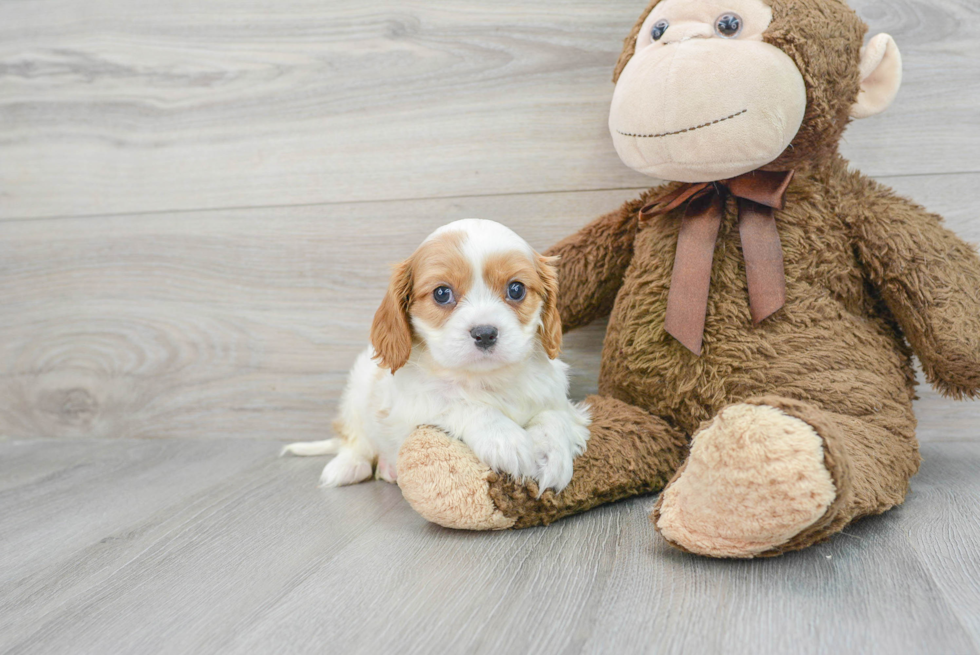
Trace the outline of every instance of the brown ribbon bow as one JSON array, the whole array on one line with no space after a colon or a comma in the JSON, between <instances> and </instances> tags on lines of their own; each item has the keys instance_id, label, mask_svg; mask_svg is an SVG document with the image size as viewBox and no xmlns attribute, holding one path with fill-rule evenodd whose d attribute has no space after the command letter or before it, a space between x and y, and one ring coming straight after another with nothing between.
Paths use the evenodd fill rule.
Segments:
<instances>
[{"instance_id":1,"label":"brown ribbon bow","mask_svg":"<svg viewBox=\"0 0 980 655\"><path fill-rule=\"evenodd\" d=\"M688 203L680 228L666 311L665 330L696 355L701 354L714 249L724 212L726 196L730 194L738 198L740 235L748 285L750 312L756 325L783 306L787 295L782 250L773 210L783 208L785 193L794 173L755 171L737 177L717 182L687 184L647 205L640 212L641 223Z\"/></svg>"}]
</instances>

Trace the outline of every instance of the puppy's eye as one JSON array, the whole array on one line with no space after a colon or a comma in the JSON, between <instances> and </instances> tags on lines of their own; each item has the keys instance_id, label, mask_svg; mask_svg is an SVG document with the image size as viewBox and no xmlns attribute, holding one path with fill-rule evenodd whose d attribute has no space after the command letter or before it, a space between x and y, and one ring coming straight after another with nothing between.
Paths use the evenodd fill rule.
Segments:
<instances>
[{"instance_id":1,"label":"puppy's eye","mask_svg":"<svg viewBox=\"0 0 980 655\"><path fill-rule=\"evenodd\" d=\"M651 36L654 41L658 41L663 35L669 26L669 22L665 19L661 19L656 22L652 27L651 32Z\"/></svg>"},{"instance_id":2,"label":"puppy's eye","mask_svg":"<svg viewBox=\"0 0 980 655\"><path fill-rule=\"evenodd\" d=\"M526 288L524 284L515 281L509 284L507 292L507 295L510 300L519 301L523 299L526 295Z\"/></svg>"},{"instance_id":3,"label":"puppy's eye","mask_svg":"<svg viewBox=\"0 0 980 655\"><path fill-rule=\"evenodd\" d=\"M433 297L436 303L440 305L446 305L451 304L454 300L454 295L452 290L446 286L440 286L434 290Z\"/></svg>"},{"instance_id":4,"label":"puppy's eye","mask_svg":"<svg viewBox=\"0 0 980 655\"><path fill-rule=\"evenodd\" d=\"M739 34L742 28L742 20L737 14L731 13L725 13L716 20L715 29L718 35L727 38L734 38Z\"/></svg>"}]
</instances>

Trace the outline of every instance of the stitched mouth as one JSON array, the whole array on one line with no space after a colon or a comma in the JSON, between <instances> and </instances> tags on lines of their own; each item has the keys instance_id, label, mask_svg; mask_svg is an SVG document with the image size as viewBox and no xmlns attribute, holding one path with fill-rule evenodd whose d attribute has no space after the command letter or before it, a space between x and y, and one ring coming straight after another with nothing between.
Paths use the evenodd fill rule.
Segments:
<instances>
[{"instance_id":1,"label":"stitched mouth","mask_svg":"<svg viewBox=\"0 0 980 655\"><path fill-rule=\"evenodd\" d=\"M661 138L685 133L700 129L726 121L747 113L747 108L728 116L681 130L674 131L657 134L640 134L628 133L617 130L617 132L624 136L640 138Z\"/></svg>"}]
</instances>

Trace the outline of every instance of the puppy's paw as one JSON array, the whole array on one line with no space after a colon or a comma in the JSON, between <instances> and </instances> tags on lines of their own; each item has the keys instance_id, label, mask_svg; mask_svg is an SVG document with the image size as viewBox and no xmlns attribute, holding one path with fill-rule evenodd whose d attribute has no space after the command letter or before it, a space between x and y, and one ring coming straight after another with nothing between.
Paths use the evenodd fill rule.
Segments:
<instances>
[{"instance_id":1,"label":"puppy's paw","mask_svg":"<svg viewBox=\"0 0 980 655\"><path fill-rule=\"evenodd\" d=\"M515 425L511 427L497 427L482 434L468 444L480 460L497 472L508 474L519 480L536 475L538 468L535 461L533 442L524 429Z\"/></svg>"},{"instance_id":2,"label":"puppy's paw","mask_svg":"<svg viewBox=\"0 0 980 655\"><path fill-rule=\"evenodd\" d=\"M379 479L392 484L397 484L397 473L396 464L382 456L379 456L375 474L376 479Z\"/></svg>"},{"instance_id":3,"label":"puppy's paw","mask_svg":"<svg viewBox=\"0 0 980 655\"><path fill-rule=\"evenodd\" d=\"M532 477L537 480L539 490L537 496L539 498L547 488L553 488L557 494L568 485L572 478L573 472L573 457L567 448L552 444L552 448L537 448L535 452L536 472Z\"/></svg>"},{"instance_id":4,"label":"puppy's paw","mask_svg":"<svg viewBox=\"0 0 980 655\"><path fill-rule=\"evenodd\" d=\"M527 432L533 443L537 472L533 477L539 481L539 498L545 489L552 488L559 493L572 479L574 458L584 452L589 435L588 425L589 419L586 410L573 406L571 412L553 411L545 412L537 416L527 428Z\"/></svg>"},{"instance_id":5,"label":"puppy's paw","mask_svg":"<svg viewBox=\"0 0 980 655\"><path fill-rule=\"evenodd\" d=\"M346 449L341 449L341 453L325 466L320 478L318 487L338 487L357 483L371 478L373 471L371 462Z\"/></svg>"}]
</instances>

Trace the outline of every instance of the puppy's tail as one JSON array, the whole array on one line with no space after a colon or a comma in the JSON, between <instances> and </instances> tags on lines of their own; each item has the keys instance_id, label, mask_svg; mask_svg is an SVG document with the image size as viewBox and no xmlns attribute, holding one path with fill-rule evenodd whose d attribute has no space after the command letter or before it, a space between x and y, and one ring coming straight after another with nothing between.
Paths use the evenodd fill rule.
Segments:
<instances>
[{"instance_id":1,"label":"puppy's tail","mask_svg":"<svg viewBox=\"0 0 980 655\"><path fill-rule=\"evenodd\" d=\"M340 438L333 438L322 441L308 442L298 442L285 446L280 453L280 457L289 454L297 456L313 456L337 454L345 442Z\"/></svg>"}]
</instances>

